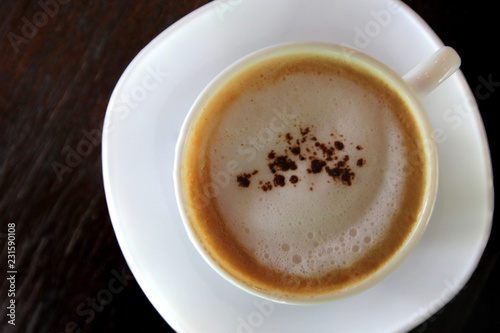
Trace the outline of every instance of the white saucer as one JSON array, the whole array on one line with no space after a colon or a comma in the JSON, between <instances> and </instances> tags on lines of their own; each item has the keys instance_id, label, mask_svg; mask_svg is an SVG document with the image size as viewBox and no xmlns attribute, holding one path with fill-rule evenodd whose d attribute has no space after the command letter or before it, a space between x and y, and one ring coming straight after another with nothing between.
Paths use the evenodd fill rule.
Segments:
<instances>
[{"instance_id":1,"label":"white saucer","mask_svg":"<svg viewBox=\"0 0 500 333\"><path fill-rule=\"evenodd\" d=\"M103 133L103 175L110 215L121 249L136 279L154 306L177 332L396 332L409 330L432 315L457 294L474 271L490 234L493 206L493 195L491 162L483 125L471 92L461 72L456 73L423 100L435 129L440 161L440 186L434 214L422 239L413 252L395 272L371 289L353 297L332 303L312 306L295 306L271 303L244 293L219 276L204 262L188 239L176 207L172 175L175 143L183 120L195 98L209 81L226 66L252 51L275 44L294 41L318 41L335 43L357 48L385 63L402 75L443 45L430 28L407 6L399 2L379 0L346 1L342 0L226 0L213 2L188 15L158 36L131 63L117 85L109 103Z\"/></svg>"}]
</instances>

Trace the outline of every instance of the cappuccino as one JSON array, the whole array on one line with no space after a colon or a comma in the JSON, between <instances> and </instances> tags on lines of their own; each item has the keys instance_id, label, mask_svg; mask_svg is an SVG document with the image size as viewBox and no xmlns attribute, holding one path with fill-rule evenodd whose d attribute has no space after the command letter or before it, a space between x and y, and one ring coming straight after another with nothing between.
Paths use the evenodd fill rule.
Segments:
<instances>
[{"instance_id":1,"label":"cappuccino","mask_svg":"<svg viewBox=\"0 0 500 333\"><path fill-rule=\"evenodd\" d=\"M213 260L227 273L237 280L256 289L289 297L317 296L341 292L371 277L384 266L403 248L418 224L425 206L431 171L422 131L406 98L393 85L369 68L340 55L336 56L310 51L274 55L243 68L219 87L202 106L188 133L181 170L187 216L196 236Z\"/></svg>"}]
</instances>

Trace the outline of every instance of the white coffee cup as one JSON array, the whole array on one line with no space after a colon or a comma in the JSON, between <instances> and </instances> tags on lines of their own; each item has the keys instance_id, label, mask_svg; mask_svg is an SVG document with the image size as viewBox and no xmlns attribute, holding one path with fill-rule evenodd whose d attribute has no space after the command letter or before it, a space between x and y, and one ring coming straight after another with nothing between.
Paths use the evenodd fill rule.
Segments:
<instances>
[{"instance_id":1,"label":"white coffee cup","mask_svg":"<svg viewBox=\"0 0 500 333\"><path fill-rule=\"evenodd\" d=\"M395 269L404 259L417 243L424 231L430 218L436 197L438 181L438 159L432 129L426 111L419 100L434 89L456 71L460 65L460 59L456 52L450 47L442 47L425 61L417 66L407 74L401 77L387 66L369 56L357 51L337 45L320 43L287 43L257 51L234 63L214 78L202 92L194 103L186 118L180 133L176 149L174 172L175 191L179 209L186 231L192 243L207 263L225 279L249 293L274 301L295 304L314 304L334 300L358 293L374 285ZM225 82L245 68L277 55L300 51L300 50L326 53L368 66L406 98L421 128L424 138L424 144L429 163L430 175L425 201L419 220L410 237L389 262L368 278L355 285L337 292L317 295L297 296L291 297L285 294L273 291L264 290L248 283L228 272L214 257L203 241L203 236L195 229L191 220L185 190L183 186L183 165L185 157L186 143L189 138L192 124L203 111L203 107Z\"/></svg>"}]
</instances>

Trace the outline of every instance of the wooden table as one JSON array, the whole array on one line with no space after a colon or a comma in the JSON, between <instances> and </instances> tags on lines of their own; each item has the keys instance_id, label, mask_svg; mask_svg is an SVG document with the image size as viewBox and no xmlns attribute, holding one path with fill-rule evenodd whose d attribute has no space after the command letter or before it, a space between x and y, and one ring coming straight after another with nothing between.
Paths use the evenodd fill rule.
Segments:
<instances>
[{"instance_id":1,"label":"wooden table","mask_svg":"<svg viewBox=\"0 0 500 333\"><path fill-rule=\"evenodd\" d=\"M130 273L116 240L109 217L102 183L100 135L108 101L114 87L127 65L143 47L162 31L209 0L96 1L42 0L3 0L0 4L0 209L1 289L0 332L169 332L169 326L151 305ZM475 94L489 135L492 154L498 153L493 138L496 131L494 117L498 110L500 91L500 73L497 65L498 51L493 49L491 43L498 44L498 31L494 8L486 1L459 3L449 0L430 2L422 0L406 0L408 4L423 17L447 45L454 47L463 59L462 70ZM490 241L475 274L458 296L413 332L499 332L500 298L499 234L498 226L494 226ZM9 232L15 230L16 241L15 264L15 326L8 324L9 286L7 261Z\"/></svg>"}]
</instances>

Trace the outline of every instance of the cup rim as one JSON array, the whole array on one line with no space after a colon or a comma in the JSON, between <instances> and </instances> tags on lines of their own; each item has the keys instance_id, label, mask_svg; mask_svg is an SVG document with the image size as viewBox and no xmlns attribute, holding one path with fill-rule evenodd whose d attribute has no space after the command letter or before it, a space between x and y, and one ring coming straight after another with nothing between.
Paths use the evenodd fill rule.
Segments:
<instances>
[{"instance_id":1,"label":"cup rim","mask_svg":"<svg viewBox=\"0 0 500 333\"><path fill-rule=\"evenodd\" d=\"M429 118L418 96L399 74L383 63L364 53L338 44L318 42L291 42L269 46L255 51L240 58L224 69L208 83L193 102L182 125L175 148L175 152L173 174L175 195L179 211L184 227L191 242L208 265L227 281L252 295L280 303L299 305L306 305L319 304L346 298L352 296L368 289L380 282L398 267L415 247L425 230L431 217L437 195L438 183L438 161L437 150ZM316 52L348 58L349 61L354 61L381 77L392 86L397 88L410 106L421 128L428 160L429 170L428 175L429 179L424 202L419 221L406 241L387 263L380 267L374 274L355 285L334 293L305 296L289 296L274 292L260 290L233 276L224 269L212 256L199 238L190 221L188 216L186 200L182 183L182 164L190 130L199 113L202 112L202 107L224 83L244 68L268 58L291 53L292 52Z\"/></svg>"}]
</instances>

